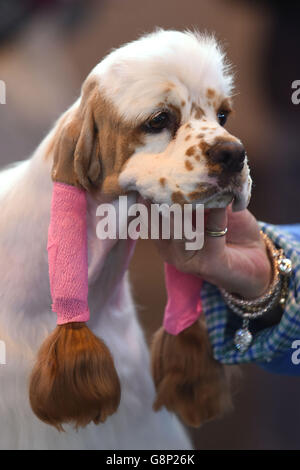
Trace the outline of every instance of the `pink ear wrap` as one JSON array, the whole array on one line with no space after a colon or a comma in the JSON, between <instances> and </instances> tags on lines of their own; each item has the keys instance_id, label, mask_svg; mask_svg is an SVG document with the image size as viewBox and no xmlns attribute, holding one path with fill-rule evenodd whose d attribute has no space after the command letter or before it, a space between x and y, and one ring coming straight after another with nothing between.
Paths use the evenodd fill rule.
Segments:
<instances>
[{"instance_id":1,"label":"pink ear wrap","mask_svg":"<svg viewBox=\"0 0 300 470\"><path fill-rule=\"evenodd\" d=\"M52 307L53 311L57 313L58 320L56 324L61 325L72 322L85 322L89 320L88 296L88 266L87 243L87 227L86 216L87 212L86 191L66 184L54 182L51 212L51 218L49 230L48 247L49 270L51 293L53 302Z\"/></svg>"},{"instance_id":2,"label":"pink ear wrap","mask_svg":"<svg viewBox=\"0 0 300 470\"><path fill-rule=\"evenodd\" d=\"M87 206L86 191L61 182L54 182L48 243L50 288L53 301L52 310L57 313L58 325L45 339L38 352L37 359L32 371L29 383L29 396L32 409L39 419L63 431L63 423L72 423L77 428L93 422L97 424L104 421L118 409L121 396L121 386L111 353L101 338L93 334L85 323L89 319L88 296L88 260L87 237Z\"/></svg>"},{"instance_id":3,"label":"pink ear wrap","mask_svg":"<svg viewBox=\"0 0 300 470\"><path fill-rule=\"evenodd\" d=\"M53 302L52 307L58 318L57 324L61 325L72 322L85 322L89 320L88 295L88 268L86 212L87 208L86 197L86 191L67 184L55 182L53 189L48 245L49 272L51 292ZM192 275L180 272L173 266L165 263L165 276L168 295L168 301L165 311L163 326L169 334L176 335L190 326L195 322L201 313L200 291L202 284L202 280ZM129 246L129 252L132 252L133 242Z\"/></svg>"},{"instance_id":4,"label":"pink ear wrap","mask_svg":"<svg viewBox=\"0 0 300 470\"><path fill-rule=\"evenodd\" d=\"M172 265L165 263L165 273L166 287L168 295L168 302L165 311L163 325L168 334L177 335L190 326L198 319L202 311L200 295L202 284L202 279L190 274L180 272Z\"/></svg>"},{"instance_id":5,"label":"pink ear wrap","mask_svg":"<svg viewBox=\"0 0 300 470\"><path fill-rule=\"evenodd\" d=\"M153 407L156 412L165 406L169 411L177 413L186 424L195 427L206 421L223 414L231 405L231 398L229 384L223 366L214 359L202 314L202 307L200 295L203 281L196 276L180 272L173 266L166 263L165 268L166 285L168 296L168 301L165 311L163 325L154 335L151 347L151 361L152 373L156 389L156 397Z\"/></svg>"}]
</instances>

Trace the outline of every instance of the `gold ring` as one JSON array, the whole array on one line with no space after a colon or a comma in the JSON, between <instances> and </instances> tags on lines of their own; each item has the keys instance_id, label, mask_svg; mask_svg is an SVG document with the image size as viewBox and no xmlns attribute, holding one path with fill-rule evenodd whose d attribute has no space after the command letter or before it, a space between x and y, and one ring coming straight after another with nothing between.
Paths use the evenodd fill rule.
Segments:
<instances>
[{"instance_id":1,"label":"gold ring","mask_svg":"<svg viewBox=\"0 0 300 470\"><path fill-rule=\"evenodd\" d=\"M227 230L227 226L224 230L220 231L212 231L208 229L205 230L205 233L210 236L213 237L221 237L226 235L228 228Z\"/></svg>"}]
</instances>

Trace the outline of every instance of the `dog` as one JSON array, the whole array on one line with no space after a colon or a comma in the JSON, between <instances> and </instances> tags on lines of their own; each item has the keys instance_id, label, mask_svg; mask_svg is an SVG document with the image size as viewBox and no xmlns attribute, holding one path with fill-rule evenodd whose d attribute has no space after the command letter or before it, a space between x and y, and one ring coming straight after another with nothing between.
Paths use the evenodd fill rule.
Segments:
<instances>
[{"instance_id":1,"label":"dog","mask_svg":"<svg viewBox=\"0 0 300 470\"><path fill-rule=\"evenodd\" d=\"M11 166L0 173L0 189L1 211L0 232L1 288L0 339L6 344L7 364L0 366L1 393L0 398L0 448L8 449L192 449L190 439L176 416L164 409L156 413L152 409L155 391L150 372L149 356L142 330L138 322L127 274L120 276L124 269L126 245L124 240L99 240L96 235L96 209L101 202L115 202L120 194L129 194L133 204L138 196L155 203L204 203L206 208L225 207L233 201L233 208L238 211L246 207L250 197L251 183L245 150L239 139L231 135L223 126L232 109L233 78L222 49L213 37L197 33L158 30L113 51L92 70L83 85L80 97L59 119L29 160ZM50 217L52 186L58 175L64 175L64 181L72 185L80 184L87 192L89 304L92 315L89 324L95 335L103 337L112 354L122 388L121 402L116 413L99 425L92 423L77 430L67 423L64 434L37 418L31 409L28 394L28 382L40 345L55 327L56 319L50 308L51 300L47 260L47 235ZM76 150L77 146L83 146L81 153Z\"/></svg>"}]
</instances>

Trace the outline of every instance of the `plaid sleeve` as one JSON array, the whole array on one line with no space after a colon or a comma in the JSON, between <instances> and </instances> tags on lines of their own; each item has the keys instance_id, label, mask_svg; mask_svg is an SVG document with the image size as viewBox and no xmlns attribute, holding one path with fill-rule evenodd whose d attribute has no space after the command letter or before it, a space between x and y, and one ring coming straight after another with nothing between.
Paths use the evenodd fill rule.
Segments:
<instances>
[{"instance_id":1,"label":"plaid sleeve","mask_svg":"<svg viewBox=\"0 0 300 470\"><path fill-rule=\"evenodd\" d=\"M281 227L260 223L261 228L273 241L276 245L284 250L286 256L292 260L293 270L289 285L289 292L284 313L280 322L276 325L258 332L254 335L252 343L246 352L237 351L234 342L235 333L242 325L242 319L230 311L223 299L218 288L211 284L204 282L201 297L209 335L215 359L225 364L255 362L259 363L272 361L288 352L295 339L300 339L300 240L292 230L288 231ZM300 225L296 231L300 232Z\"/></svg>"}]
</instances>

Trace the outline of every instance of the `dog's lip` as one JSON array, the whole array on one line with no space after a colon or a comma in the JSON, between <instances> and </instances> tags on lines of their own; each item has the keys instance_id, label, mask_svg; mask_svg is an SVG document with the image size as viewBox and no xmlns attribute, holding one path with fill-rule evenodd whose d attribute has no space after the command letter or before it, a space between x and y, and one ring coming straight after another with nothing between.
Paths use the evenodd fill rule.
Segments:
<instances>
[{"instance_id":1,"label":"dog's lip","mask_svg":"<svg viewBox=\"0 0 300 470\"><path fill-rule=\"evenodd\" d=\"M216 189L216 192L203 201L203 205L204 204L213 200L217 198L219 198L225 196L232 196L232 200L234 197L234 191L230 189L220 190Z\"/></svg>"},{"instance_id":2,"label":"dog's lip","mask_svg":"<svg viewBox=\"0 0 300 470\"><path fill-rule=\"evenodd\" d=\"M216 190L215 194L213 194L206 199L198 202L204 204L204 208L207 209L211 209L216 208L225 207L232 203L235 199L236 195L235 193L236 192L231 189L227 189L223 190Z\"/></svg>"},{"instance_id":3,"label":"dog's lip","mask_svg":"<svg viewBox=\"0 0 300 470\"><path fill-rule=\"evenodd\" d=\"M225 205L228 205L233 202L236 197L238 196L238 192L228 188L226 189L221 190L216 187L215 192L214 194L210 194L207 198L196 200L189 202L194 205L193 206L197 204L202 204L204 205L204 209L206 210L205 206L208 204L212 203L215 201L217 203L219 199L229 197L228 203ZM138 200L146 205L157 204L159 203L153 198L145 197L138 193ZM209 209L213 208L213 206L210 206ZM185 203L189 203L188 199Z\"/></svg>"}]
</instances>

